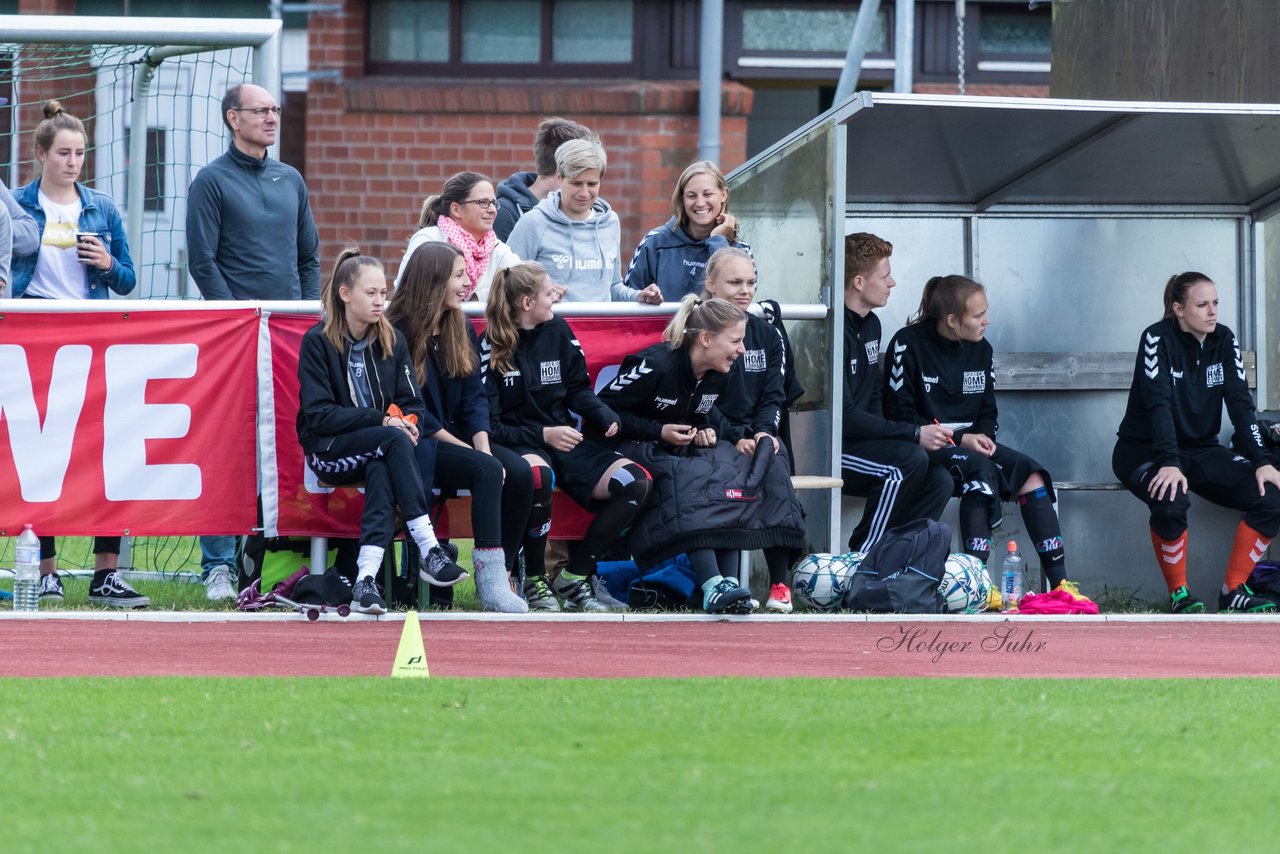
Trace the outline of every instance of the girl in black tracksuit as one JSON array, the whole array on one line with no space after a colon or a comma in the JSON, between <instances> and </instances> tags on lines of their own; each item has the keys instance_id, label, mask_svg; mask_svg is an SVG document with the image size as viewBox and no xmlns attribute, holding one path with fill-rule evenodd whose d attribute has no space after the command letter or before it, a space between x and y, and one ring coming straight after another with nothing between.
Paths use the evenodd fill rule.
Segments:
<instances>
[{"instance_id":1,"label":"girl in black tracksuit","mask_svg":"<svg viewBox=\"0 0 1280 854\"><path fill-rule=\"evenodd\" d=\"M932 277L926 285L917 317L893 337L888 348L889 366L883 378L885 417L921 426L937 423L952 428L954 444L929 453L950 471L960 499L960 525L965 551L985 562L990 558L992 530L1000 521L1002 500L1016 499L1050 587L1058 587L1066 578L1064 549L1050 475L1035 459L995 442L997 420L992 347L984 338L988 304L983 286L965 276Z\"/></svg>"},{"instance_id":2,"label":"girl in black tracksuit","mask_svg":"<svg viewBox=\"0 0 1280 854\"><path fill-rule=\"evenodd\" d=\"M616 378L602 391L602 399L618 412L622 425L620 438L637 442L661 442L677 448L687 446L712 447L733 430L716 405L730 383L729 373L744 351L746 316L736 305L721 299L703 299L689 294L664 333L664 341L625 359ZM737 550L728 548L690 548L686 552L703 593L703 608L708 612L750 612L750 592L736 581ZM761 434L754 434L749 441L756 442Z\"/></svg>"},{"instance_id":3,"label":"girl in black tracksuit","mask_svg":"<svg viewBox=\"0 0 1280 854\"><path fill-rule=\"evenodd\" d=\"M419 427L423 438L414 449L426 494L430 496L434 484L444 489L467 489L471 495L471 517L474 540L473 558L477 591L484 610L512 613L528 612L526 602L512 591L509 580L529 518L532 499L531 469L518 454L489 442L488 404L479 373L476 336L461 307L469 282L462 252L448 243L428 242L418 247L404 264L388 319L405 337L424 400L425 416Z\"/></svg>"},{"instance_id":4,"label":"girl in black tracksuit","mask_svg":"<svg viewBox=\"0 0 1280 854\"><path fill-rule=\"evenodd\" d=\"M586 438L574 426L573 412L583 419L583 431L608 438L617 434L619 417L593 393L582 349L567 322L552 315L558 292L539 263L526 262L496 273L486 308L488 326L481 341L481 371L488 397L492 434L502 445L523 456L533 469L534 503L523 545L526 564L525 594L532 610L558 610L552 591L565 599L567 608L588 611L608 610L597 598L599 587L596 564L600 556L626 529L648 496L651 479L645 470L597 439ZM550 519L552 487L557 484L581 506L596 514L583 539L570 555L567 567L548 589L543 557Z\"/></svg>"},{"instance_id":5,"label":"girl in black tracksuit","mask_svg":"<svg viewBox=\"0 0 1280 854\"><path fill-rule=\"evenodd\" d=\"M383 267L375 260L350 247L339 255L321 297L326 316L303 336L299 357L300 405L295 428L308 465L321 481L339 486L364 482L365 492L356 580L352 593L351 609L367 613L386 613L385 601L377 589L375 576L394 533L396 507L423 555L423 571L442 584L453 584L467 575L447 558L435 538L413 452L419 437L418 423L425 415L405 340L381 314L387 288Z\"/></svg>"},{"instance_id":6,"label":"girl in black tracksuit","mask_svg":"<svg viewBox=\"0 0 1280 854\"><path fill-rule=\"evenodd\" d=\"M782 334L770 322L750 312L756 289L756 274L753 258L744 250L728 246L716 251L707 262L703 299L722 298L733 303L746 314L744 355L735 361L725 389L715 404L726 420L726 433L720 437L731 443L744 455L753 456L757 440L766 436L777 439L786 405L786 352ZM790 589L787 585L787 571L797 557L790 549L775 546L763 549L770 578L770 591L764 609L786 613L792 610Z\"/></svg>"},{"instance_id":7,"label":"girl in black tracksuit","mask_svg":"<svg viewBox=\"0 0 1280 854\"><path fill-rule=\"evenodd\" d=\"M1141 337L1128 403L1113 454L1113 470L1120 481L1151 508L1150 534L1157 561L1168 586L1174 613L1204 612L1204 603L1189 594L1186 582L1187 514L1190 490L1214 503L1242 511L1218 604L1221 611L1271 611L1275 605L1255 595L1244 582L1280 527L1280 473L1271 463L1264 447L1238 344L1229 328L1217 323L1218 301L1216 286L1202 273L1188 272L1172 277L1165 286L1165 318L1145 329ZM1234 451L1221 446L1218 441L1224 402L1235 431Z\"/></svg>"}]
</instances>

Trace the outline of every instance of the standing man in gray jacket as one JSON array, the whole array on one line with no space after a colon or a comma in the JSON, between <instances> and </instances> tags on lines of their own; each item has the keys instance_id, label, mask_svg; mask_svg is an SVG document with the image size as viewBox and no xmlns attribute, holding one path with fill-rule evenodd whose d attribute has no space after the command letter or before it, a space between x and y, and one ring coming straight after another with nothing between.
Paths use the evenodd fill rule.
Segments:
<instances>
[{"instance_id":1,"label":"standing man in gray jacket","mask_svg":"<svg viewBox=\"0 0 1280 854\"><path fill-rule=\"evenodd\" d=\"M276 140L282 113L273 96L264 88L248 83L230 87L222 101L222 118L233 137L228 151L198 171L189 189L186 225L190 273L206 300L316 300L320 295L318 237L305 184L297 170L266 155ZM204 536L200 538L202 557L202 575L210 601L235 598L233 583L236 545L235 536Z\"/></svg>"},{"instance_id":2,"label":"standing man in gray jacket","mask_svg":"<svg viewBox=\"0 0 1280 854\"><path fill-rule=\"evenodd\" d=\"M222 101L224 122L232 134L232 143L227 152L199 170L189 189L186 225L191 275L205 299L313 300L319 298L318 238L305 183L296 169L267 156L268 148L276 142L282 112L267 89L248 83L230 87Z\"/></svg>"}]
</instances>

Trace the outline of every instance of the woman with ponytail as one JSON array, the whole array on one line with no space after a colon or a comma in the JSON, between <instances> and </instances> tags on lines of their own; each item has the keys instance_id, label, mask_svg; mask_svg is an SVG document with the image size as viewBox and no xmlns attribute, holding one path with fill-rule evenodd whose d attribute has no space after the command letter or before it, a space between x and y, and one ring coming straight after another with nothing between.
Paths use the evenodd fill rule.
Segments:
<instances>
[{"instance_id":1,"label":"woman with ponytail","mask_svg":"<svg viewBox=\"0 0 1280 854\"><path fill-rule=\"evenodd\" d=\"M420 212L417 231L411 236L394 283L398 287L414 251L425 242L447 242L462 252L467 276L464 300L486 300L495 273L519 263L521 258L496 236L493 227L498 211L497 201L492 183L483 175L473 172L461 172L449 177L440 193L427 198Z\"/></svg>"},{"instance_id":2,"label":"woman with ponytail","mask_svg":"<svg viewBox=\"0 0 1280 854\"><path fill-rule=\"evenodd\" d=\"M364 482L365 492L356 580L352 592L352 610L375 614L386 613L385 600L377 589L376 573L393 538L397 507L422 556L421 577L428 583L449 587L466 577L465 571L449 560L433 533L422 482L413 455L425 413L405 339L382 314L388 287L379 261L350 246L338 255L332 274L320 294L325 317L304 335L299 356L300 405L295 428L308 465L321 481L339 486Z\"/></svg>"},{"instance_id":3,"label":"woman with ponytail","mask_svg":"<svg viewBox=\"0 0 1280 854\"><path fill-rule=\"evenodd\" d=\"M408 262L386 318L405 338L418 384L422 389L425 418L419 426L422 438L414 449L426 495L436 486L446 490L467 489L471 496L471 519L474 538L473 559L477 592L484 610L521 614L528 610L524 600L511 591L509 576L519 550L532 500L532 484L529 466L516 454L490 442L488 407L480 377L476 334L461 309L467 281L463 253L448 243L427 242L417 248Z\"/></svg>"},{"instance_id":4,"label":"woman with ponytail","mask_svg":"<svg viewBox=\"0 0 1280 854\"><path fill-rule=\"evenodd\" d=\"M891 339L888 351L892 359L883 379L884 417L921 426L939 424L953 431L950 444L928 453L951 473L960 502L960 525L964 551L987 564L991 553L993 528L1001 524L1002 500L1016 500L1050 588L1064 587L1075 596L1079 595L1067 578L1065 554L1050 473L1034 459L995 441L998 426L991 344L984 338L988 322L988 302L983 285L962 275L935 276L926 284L917 316Z\"/></svg>"},{"instance_id":5,"label":"woman with ponytail","mask_svg":"<svg viewBox=\"0 0 1280 854\"><path fill-rule=\"evenodd\" d=\"M638 459L652 471L657 496L633 526L630 546L643 569L682 552L690 559L703 609L709 613L750 613L754 607L749 590L736 581L738 556L742 549L799 549L803 540L803 520L790 485L790 466L774 434L761 430L734 445L735 426L725 419L718 406L730 383L730 373L745 350L747 316L741 308L728 300L688 295L664 332L663 341L625 359L615 379L602 391L602 399L620 414L624 452ZM771 463L774 454L784 457L778 466Z\"/></svg>"},{"instance_id":6,"label":"woman with ponytail","mask_svg":"<svg viewBox=\"0 0 1280 854\"><path fill-rule=\"evenodd\" d=\"M599 611L626 607L607 593L596 571L597 561L630 524L649 494L649 473L598 439L617 435L620 418L593 393L583 353L568 323L552 314L559 293L540 264L526 262L496 273L486 308L487 328L481 343L481 370L488 396L492 436L505 447L523 456L533 473L534 499L523 541L526 576L524 591L531 610L560 610L556 595L564 599L566 610ZM567 568L548 586L543 554L550 525L552 488L558 484L576 503L595 514L583 540L571 550ZM582 430L576 429L572 412L582 417Z\"/></svg>"},{"instance_id":7,"label":"woman with ponytail","mask_svg":"<svg viewBox=\"0 0 1280 854\"><path fill-rule=\"evenodd\" d=\"M1280 473L1272 464L1263 443L1238 344L1231 330L1219 322L1217 286L1203 273L1185 272L1169 278L1164 291L1164 318L1142 332L1125 415L1120 425L1112 462L1116 477L1150 508L1150 536L1157 562L1168 586L1173 613L1201 613L1205 604L1189 592L1186 577L1188 492L1193 492L1214 504L1242 511L1218 600L1219 612L1274 612L1276 604L1255 594L1246 582L1256 561L1280 529ZM1232 450L1218 443L1224 402L1235 432Z\"/></svg>"},{"instance_id":8,"label":"woman with ponytail","mask_svg":"<svg viewBox=\"0 0 1280 854\"><path fill-rule=\"evenodd\" d=\"M66 112L56 99L44 104L43 118L34 131L34 150L39 172L35 179L12 193L18 205L36 221L38 243L35 253L12 258L12 298L41 299L109 299L111 292L126 296L136 287L136 277L119 212L109 196L86 187L79 181L86 157L87 135L83 122ZM94 537L95 572L90 583L90 603L120 608L133 608L149 606L149 598L138 594L117 571L121 540L117 535ZM41 537L41 602L62 602L65 593L57 570L55 538Z\"/></svg>"}]
</instances>

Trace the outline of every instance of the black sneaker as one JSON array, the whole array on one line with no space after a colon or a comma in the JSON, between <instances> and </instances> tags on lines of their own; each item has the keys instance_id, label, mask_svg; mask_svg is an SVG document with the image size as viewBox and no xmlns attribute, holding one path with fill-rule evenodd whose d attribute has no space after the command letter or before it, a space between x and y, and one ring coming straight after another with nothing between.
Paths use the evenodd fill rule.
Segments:
<instances>
[{"instance_id":1,"label":"black sneaker","mask_svg":"<svg viewBox=\"0 0 1280 854\"><path fill-rule=\"evenodd\" d=\"M1204 613L1205 609L1204 603L1190 594L1187 586L1183 585L1170 593L1172 614Z\"/></svg>"},{"instance_id":2,"label":"black sneaker","mask_svg":"<svg viewBox=\"0 0 1280 854\"><path fill-rule=\"evenodd\" d=\"M441 546L436 546L430 550L420 564L419 575L421 580L431 585L441 587L452 587L469 576L463 568L453 561Z\"/></svg>"},{"instance_id":3,"label":"black sneaker","mask_svg":"<svg viewBox=\"0 0 1280 854\"><path fill-rule=\"evenodd\" d=\"M89 603L118 608L136 608L150 606L150 599L137 593L124 579L117 570L102 570L95 573L91 581Z\"/></svg>"},{"instance_id":4,"label":"black sneaker","mask_svg":"<svg viewBox=\"0 0 1280 854\"><path fill-rule=\"evenodd\" d=\"M706 613L742 613L743 606L749 606L751 595L749 590L738 585L735 580L725 577L704 597L703 608Z\"/></svg>"},{"instance_id":5,"label":"black sneaker","mask_svg":"<svg viewBox=\"0 0 1280 854\"><path fill-rule=\"evenodd\" d=\"M39 589L39 599L41 602L60 603L64 600L64 590L60 578L56 572L45 575L41 575Z\"/></svg>"},{"instance_id":6,"label":"black sneaker","mask_svg":"<svg viewBox=\"0 0 1280 854\"><path fill-rule=\"evenodd\" d=\"M385 600L379 592L375 581L371 576L357 579L352 589L352 600L350 606L352 611L362 613L379 615L387 613Z\"/></svg>"},{"instance_id":7,"label":"black sneaker","mask_svg":"<svg viewBox=\"0 0 1280 854\"><path fill-rule=\"evenodd\" d=\"M1274 612L1278 609L1273 602L1255 595L1247 585L1242 583L1228 593L1221 594L1219 598L1219 613L1257 613Z\"/></svg>"}]
</instances>

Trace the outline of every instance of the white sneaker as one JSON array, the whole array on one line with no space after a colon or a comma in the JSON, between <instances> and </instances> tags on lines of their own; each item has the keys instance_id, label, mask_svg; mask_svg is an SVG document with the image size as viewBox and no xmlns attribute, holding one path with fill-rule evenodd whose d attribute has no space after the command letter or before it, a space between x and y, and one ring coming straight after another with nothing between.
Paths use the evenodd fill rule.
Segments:
<instances>
[{"instance_id":1,"label":"white sneaker","mask_svg":"<svg viewBox=\"0 0 1280 854\"><path fill-rule=\"evenodd\" d=\"M212 568L204 581L206 589L206 596L209 601L221 601L234 599L236 595L232 581L232 573L230 567L220 565Z\"/></svg>"}]
</instances>

